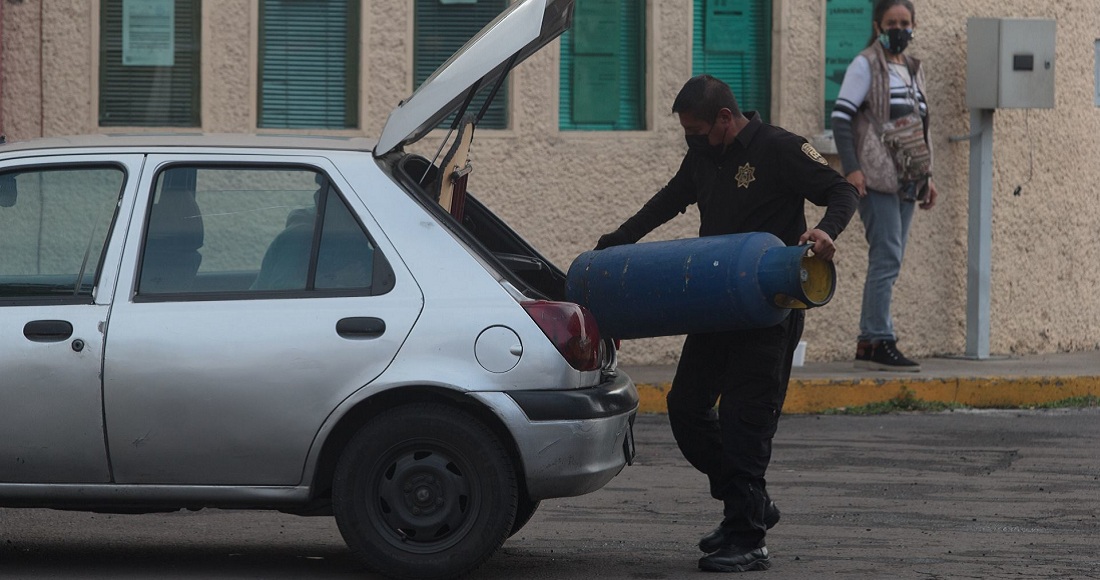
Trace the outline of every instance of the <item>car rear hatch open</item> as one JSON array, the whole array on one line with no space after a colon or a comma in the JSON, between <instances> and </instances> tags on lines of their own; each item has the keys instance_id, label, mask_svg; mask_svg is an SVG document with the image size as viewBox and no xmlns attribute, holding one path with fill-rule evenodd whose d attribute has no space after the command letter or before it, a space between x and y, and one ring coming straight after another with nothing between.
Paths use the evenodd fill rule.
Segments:
<instances>
[{"instance_id":1,"label":"car rear hatch open","mask_svg":"<svg viewBox=\"0 0 1100 580\"><path fill-rule=\"evenodd\" d=\"M411 96L400 103L391 113L382 131L374 153L376 157L381 157L396 149L419 140L454 112L458 111L457 119L461 119L476 93L485 87L499 86L511 69L563 33L572 23L574 0L523 0L513 4L485 27L433 73Z\"/></svg>"}]
</instances>

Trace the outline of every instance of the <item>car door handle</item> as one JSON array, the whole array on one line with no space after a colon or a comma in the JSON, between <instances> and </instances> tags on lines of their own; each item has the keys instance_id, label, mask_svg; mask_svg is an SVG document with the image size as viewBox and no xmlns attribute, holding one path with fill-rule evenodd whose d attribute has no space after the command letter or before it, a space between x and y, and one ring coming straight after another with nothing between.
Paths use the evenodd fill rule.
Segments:
<instances>
[{"instance_id":1,"label":"car door handle","mask_svg":"<svg viewBox=\"0 0 1100 580\"><path fill-rule=\"evenodd\" d=\"M59 342L68 339L73 333L73 327L71 323L61 320L39 320L28 322L24 327L23 332L25 337L30 340L36 342Z\"/></svg>"},{"instance_id":2,"label":"car door handle","mask_svg":"<svg viewBox=\"0 0 1100 580\"><path fill-rule=\"evenodd\" d=\"M385 322L379 318L371 317L350 317L339 320L336 325L336 332L342 337L351 339L376 338L382 335L385 331Z\"/></svg>"}]
</instances>

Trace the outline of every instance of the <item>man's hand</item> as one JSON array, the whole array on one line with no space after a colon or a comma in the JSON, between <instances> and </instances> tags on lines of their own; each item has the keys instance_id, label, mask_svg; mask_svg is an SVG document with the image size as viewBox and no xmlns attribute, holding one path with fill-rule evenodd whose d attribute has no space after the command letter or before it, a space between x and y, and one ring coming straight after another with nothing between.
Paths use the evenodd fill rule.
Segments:
<instances>
[{"instance_id":1,"label":"man's hand","mask_svg":"<svg viewBox=\"0 0 1100 580\"><path fill-rule=\"evenodd\" d=\"M616 230L616 231L606 234L600 237L594 249L597 250L601 250L609 247L628 244L632 243L621 230Z\"/></svg>"},{"instance_id":2,"label":"man's hand","mask_svg":"<svg viewBox=\"0 0 1100 580\"><path fill-rule=\"evenodd\" d=\"M823 231L818 229L810 229L800 236L799 241L800 245L809 243L813 244L812 250L814 254L827 261L832 261L835 254L835 246L831 237Z\"/></svg>"}]
</instances>

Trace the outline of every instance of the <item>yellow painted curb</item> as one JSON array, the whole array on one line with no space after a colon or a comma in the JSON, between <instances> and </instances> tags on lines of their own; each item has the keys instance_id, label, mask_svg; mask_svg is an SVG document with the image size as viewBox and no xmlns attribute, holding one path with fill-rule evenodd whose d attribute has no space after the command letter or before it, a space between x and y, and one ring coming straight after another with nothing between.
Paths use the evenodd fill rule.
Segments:
<instances>
[{"instance_id":1,"label":"yellow painted curb","mask_svg":"<svg viewBox=\"0 0 1100 580\"><path fill-rule=\"evenodd\" d=\"M929 402L953 403L973 407L1025 407L1075 397L1100 396L1100 376L1075 376L1071 377L978 377L935 379L918 379L914 378L842 380L820 379L792 379L789 384L787 397L783 410L785 414L809 414L837 408L852 407L888 401L910 392L912 397ZM667 413L665 398L671 383L637 385L642 413Z\"/></svg>"}]
</instances>

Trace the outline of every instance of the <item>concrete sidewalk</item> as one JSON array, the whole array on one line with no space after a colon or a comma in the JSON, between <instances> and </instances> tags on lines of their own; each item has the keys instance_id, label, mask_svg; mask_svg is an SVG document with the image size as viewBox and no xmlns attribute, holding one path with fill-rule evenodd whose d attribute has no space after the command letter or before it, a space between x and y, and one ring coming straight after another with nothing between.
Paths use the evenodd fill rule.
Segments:
<instances>
[{"instance_id":1,"label":"concrete sidewalk","mask_svg":"<svg viewBox=\"0 0 1100 580\"><path fill-rule=\"evenodd\" d=\"M816 413L829 409L886 401L911 393L912 397L923 400L960 404L973 407L1020 407L1085 396L1100 396L1100 350L1080 352L993 358L983 360L943 357L920 359L922 371L917 373L856 370L851 360L822 363L808 363L793 370L784 410L788 414ZM665 413L665 397L675 371L674 365L650 366L623 365L622 369L638 384L642 412Z\"/></svg>"}]
</instances>

